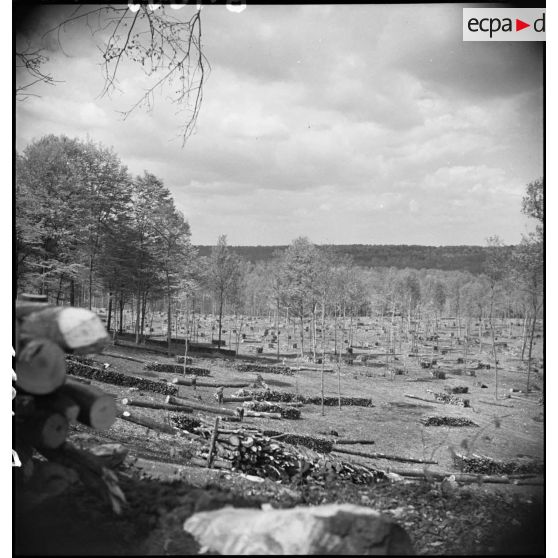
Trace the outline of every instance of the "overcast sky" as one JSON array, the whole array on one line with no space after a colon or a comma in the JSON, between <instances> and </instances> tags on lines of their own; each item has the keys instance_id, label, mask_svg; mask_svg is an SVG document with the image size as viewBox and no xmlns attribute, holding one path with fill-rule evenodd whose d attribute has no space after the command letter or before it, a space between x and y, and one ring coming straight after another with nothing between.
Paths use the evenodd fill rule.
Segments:
<instances>
[{"instance_id":1,"label":"overcast sky","mask_svg":"<svg viewBox=\"0 0 558 558\"><path fill-rule=\"evenodd\" d=\"M316 243L409 244L485 244L487 236L498 235L507 243L517 243L530 227L520 212L525 185L543 174L543 63L540 43L462 42L462 5L249 6L241 13L232 13L223 6L206 6L202 12L204 52L212 65L196 130L182 149L174 107L159 97L152 113L137 112L123 122L119 114L140 96L147 83L141 72L123 66L120 84L122 91L109 98L97 98L103 86L99 52L85 25L72 25L61 39L65 52L50 44L48 70L63 83L35 88L37 95L16 106L16 147L22 151L32 140L51 133L93 140L112 147L134 175L148 170L163 179L191 226L193 244L214 244L220 234L226 234L230 244L288 244L298 236L307 236ZM26 32L38 32L56 18L52 6ZM188 18L195 8L187 6L173 14Z\"/></svg>"}]
</instances>

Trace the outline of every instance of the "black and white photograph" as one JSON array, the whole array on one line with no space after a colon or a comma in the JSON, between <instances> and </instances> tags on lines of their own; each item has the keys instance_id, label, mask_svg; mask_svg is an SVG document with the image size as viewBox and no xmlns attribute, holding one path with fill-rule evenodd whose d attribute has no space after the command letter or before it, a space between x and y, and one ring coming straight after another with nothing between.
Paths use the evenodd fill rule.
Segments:
<instances>
[{"instance_id":1,"label":"black and white photograph","mask_svg":"<svg viewBox=\"0 0 558 558\"><path fill-rule=\"evenodd\" d=\"M546 555L546 481L546 73L545 4L485 3L258 4L201 0L176 4L12 2L13 79L12 260L12 555Z\"/></svg>"}]
</instances>

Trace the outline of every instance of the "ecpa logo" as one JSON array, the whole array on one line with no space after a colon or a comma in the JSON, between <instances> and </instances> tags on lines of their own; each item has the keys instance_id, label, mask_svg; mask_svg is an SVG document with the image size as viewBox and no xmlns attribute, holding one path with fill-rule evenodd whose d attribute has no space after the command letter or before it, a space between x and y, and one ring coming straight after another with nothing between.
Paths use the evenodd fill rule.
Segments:
<instances>
[{"instance_id":1,"label":"ecpa logo","mask_svg":"<svg viewBox=\"0 0 558 558\"><path fill-rule=\"evenodd\" d=\"M463 41L545 41L545 8L519 8L515 9L499 8L463 8Z\"/></svg>"}]
</instances>

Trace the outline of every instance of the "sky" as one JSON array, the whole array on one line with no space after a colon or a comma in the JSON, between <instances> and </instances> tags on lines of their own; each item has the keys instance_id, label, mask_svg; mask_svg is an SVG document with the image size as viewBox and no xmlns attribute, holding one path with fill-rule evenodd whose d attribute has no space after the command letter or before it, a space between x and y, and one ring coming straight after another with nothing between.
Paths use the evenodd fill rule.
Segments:
<instances>
[{"instance_id":1,"label":"sky","mask_svg":"<svg viewBox=\"0 0 558 558\"><path fill-rule=\"evenodd\" d=\"M99 97L103 84L98 45L103 33L93 36L83 22L68 25L61 37L62 50L53 39L43 42L50 61L44 66L60 83L54 86L38 84L26 101L16 103L16 147L20 152L35 139L51 134L90 139L113 149L134 175L149 171L163 180L190 225L193 244L212 245L224 233L231 245L284 245L303 235L318 244L371 244L484 245L488 236L498 235L506 244L516 244L532 226L520 211L526 184L543 175L543 51L540 43L462 42L462 8L472 4L377 5L249 6L235 14L221 4L202 7L203 50L211 66L195 131L183 147L177 134L181 118L164 94L155 98L154 110L134 112L124 121L120 115L139 98L149 82L139 69L125 62L119 70L119 90L109 97ZM21 31L20 40L35 41L68 7L44 7ZM196 6L186 6L172 15L186 19L192 16Z\"/></svg>"}]
</instances>

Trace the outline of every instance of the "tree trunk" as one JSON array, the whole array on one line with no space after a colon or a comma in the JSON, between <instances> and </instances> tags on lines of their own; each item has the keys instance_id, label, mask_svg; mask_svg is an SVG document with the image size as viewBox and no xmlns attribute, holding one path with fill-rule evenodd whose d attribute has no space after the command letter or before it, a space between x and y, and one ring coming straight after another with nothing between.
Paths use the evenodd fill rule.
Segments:
<instances>
[{"instance_id":1,"label":"tree trunk","mask_svg":"<svg viewBox=\"0 0 558 558\"><path fill-rule=\"evenodd\" d=\"M70 282L70 304L71 306L75 306L75 282L73 278L72 278Z\"/></svg>"},{"instance_id":2,"label":"tree trunk","mask_svg":"<svg viewBox=\"0 0 558 558\"><path fill-rule=\"evenodd\" d=\"M524 321L523 325L522 342L521 361L524 361L524 355L526 347L527 341L527 331L528 315L526 311L525 313Z\"/></svg>"},{"instance_id":3,"label":"tree trunk","mask_svg":"<svg viewBox=\"0 0 558 558\"><path fill-rule=\"evenodd\" d=\"M219 332L218 337L218 345L220 348L221 344L222 326L222 318L223 310L224 298L222 294L221 293L220 300L219 310L218 329Z\"/></svg>"},{"instance_id":4,"label":"tree trunk","mask_svg":"<svg viewBox=\"0 0 558 558\"><path fill-rule=\"evenodd\" d=\"M92 304L92 287L93 267L93 257L91 254L89 260L89 287L88 285L89 293L89 300L88 302L89 306L88 306L90 311L91 310Z\"/></svg>"},{"instance_id":5,"label":"tree trunk","mask_svg":"<svg viewBox=\"0 0 558 558\"><path fill-rule=\"evenodd\" d=\"M59 281L59 284L56 299L56 305L59 305L60 298L62 290L62 286L63 278L61 274Z\"/></svg>"},{"instance_id":6,"label":"tree trunk","mask_svg":"<svg viewBox=\"0 0 558 558\"><path fill-rule=\"evenodd\" d=\"M528 368L527 379L526 392L529 393L530 389L531 360L532 356L532 350L533 342L535 331L537 312L536 301L533 306L533 315L529 341L528 362Z\"/></svg>"},{"instance_id":7,"label":"tree trunk","mask_svg":"<svg viewBox=\"0 0 558 558\"><path fill-rule=\"evenodd\" d=\"M146 310L147 298L148 294L146 290L146 292L144 292L142 298L141 313L140 336L140 340L142 344L145 340L145 331L144 333L145 327Z\"/></svg>"},{"instance_id":8,"label":"tree trunk","mask_svg":"<svg viewBox=\"0 0 558 558\"><path fill-rule=\"evenodd\" d=\"M108 313L107 320L107 331L110 331L112 318L112 313L113 297L113 293L109 291Z\"/></svg>"},{"instance_id":9,"label":"tree trunk","mask_svg":"<svg viewBox=\"0 0 558 558\"><path fill-rule=\"evenodd\" d=\"M122 334L123 332L123 315L124 305L123 294L122 291L120 295L119 306L119 333Z\"/></svg>"},{"instance_id":10,"label":"tree trunk","mask_svg":"<svg viewBox=\"0 0 558 558\"><path fill-rule=\"evenodd\" d=\"M172 347L172 336L171 332L172 324L172 314L171 301L170 292L168 292L167 297L167 348L168 356L171 357Z\"/></svg>"}]
</instances>

